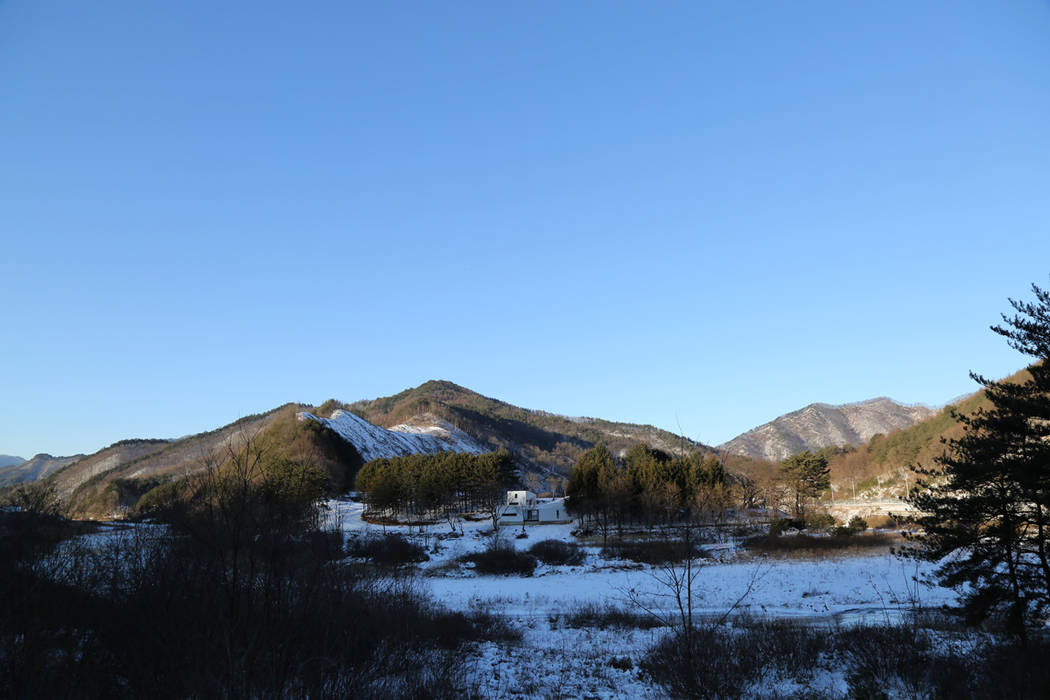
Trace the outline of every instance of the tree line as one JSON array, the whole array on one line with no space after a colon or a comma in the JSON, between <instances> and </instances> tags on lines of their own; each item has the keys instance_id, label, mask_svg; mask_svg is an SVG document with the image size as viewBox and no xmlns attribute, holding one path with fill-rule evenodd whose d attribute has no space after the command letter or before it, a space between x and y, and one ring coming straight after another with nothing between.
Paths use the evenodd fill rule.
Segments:
<instances>
[{"instance_id":1,"label":"tree line","mask_svg":"<svg viewBox=\"0 0 1050 700\"><path fill-rule=\"evenodd\" d=\"M720 456L699 451L683 456L674 456L643 444L634 445L621 459L616 459L603 443L580 456L572 471L567 489L568 509L584 522L593 524L606 534L610 528L641 524L649 528L683 522L719 523L733 508L789 508L795 518L804 522L813 504L829 487L827 458L820 454L801 452L783 460L767 478L752 478L743 474L730 474Z\"/></svg>"},{"instance_id":2,"label":"tree line","mask_svg":"<svg viewBox=\"0 0 1050 700\"><path fill-rule=\"evenodd\" d=\"M437 515L448 517L465 512L485 512L491 515L505 502L507 488L516 484L517 472L513 458L506 449L480 454L444 452L375 459L365 464L357 475L355 486L364 498L370 516L428 518Z\"/></svg>"},{"instance_id":3,"label":"tree line","mask_svg":"<svg viewBox=\"0 0 1050 700\"><path fill-rule=\"evenodd\" d=\"M595 524L606 536L611 526L621 528L625 524L643 524L650 528L659 524L670 524L685 518L700 518L717 521L733 503L733 483L718 457L695 452L684 457L675 457L643 444L633 446L620 461L616 459L604 444L600 443L579 458L571 473L566 493L568 509L583 521Z\"/></svg>"}]
</instances>

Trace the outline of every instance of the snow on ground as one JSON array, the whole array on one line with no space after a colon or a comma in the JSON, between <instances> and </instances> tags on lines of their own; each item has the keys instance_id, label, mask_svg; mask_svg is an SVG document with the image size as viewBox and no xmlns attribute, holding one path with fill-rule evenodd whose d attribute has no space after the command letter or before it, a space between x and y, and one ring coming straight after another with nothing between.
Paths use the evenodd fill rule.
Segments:
<instances>
[{"instance_id":1,"label":"snow on ground","mask_svg":"<svg viewBox=\"0 0 1050 700\"><path fill-rule=\"evenodd\" d=\"M510 618L524 631L521 644L498 644L490 642L478 645L473 650L473 673L467 675L478 696L492 698L520 696L529 697L589 698L663 698L665 694L649 682L637 665L647 649L656 643L663 634L664 630L577 629L560 627L545 620Z\"/></svg>"},{"instance_id":2,"label":"snow on ground","mask_svg":"<svg viewBox=\"0 0 1050 700\"><path fill-rule=\"evenodd\" d=\"M479 454L490 450L468 435L447 424L439 424L427 426L400 425L388 430L374 425L352 413L340 409L335 411L328 419L318 417L308 412L299 412L296 417L301 421L314 420L326 425L355 447L364 462L379 458L387 458L412 454L432 454L443 451L466 452Z\"/></svg>"},{"instance_id":3,"label":"snow on ground","mask_svg":"<svg viewBox=\"0 0 1050 700\"><path fill-rule=\"evenodd\" d=\"M696 600L702 612L720 615L734 605L750 585L751 591L736 609L758 615L798 618L834 617L859 609L881 611L955 603L954 591L917 585L917 580L932 569L929 564L900 559L887 551L815 558L762 557L715 550L711 559L701 561ZM584 604L627 604L633 595L656 607L667 608L669 604L660 602L667 590L652 567L601 557L599 546L587 546L588 558L582 565L565 567L539 565L532 577L478 576L466 567L452 567L457 557L484 549L491 541L491 524L488 520L457 523L463 534L452 538L450 525L443 523L422 527L372 525L362 520L363 504L340 500L330 502L329 522L339 525L349 537L397 531L426 546L431 559L420 567L434 597L452 609L466 609L490 603L506 614L541 616L563 612ZM520 528L503 528L501 536L523 550L544 539L575 541L573 524L529 525L526 539L514 539Z\"/></svg>"},{"instance_id":4,"label":"snow on ground","mask_svg":"<svg viewBox=\"0 0 1050 700\"><path fill-rule=\"evenodd\" d=\"M447 522L426 526L378 526L363 521L363 504L345 500L330 500L329 520L351 538L398 531L425 546L432 559L421 566L421 587L449 609L486 611L503 615L525 634L521 644L484 643L474 652L476 690L484 697L535 696L611 698L660 696L637 669L638 662L667 630L571 629L564 624L564 616L583 605L613 606L637 609L636 602L673 618L674 604L658 570L648 566L601 557L599 543L585 544L589 558L580 566L563 567L539 565L532 577L478 575L455 560L462 555L482 550L492 541L490 521L459 521L456 536ZM733 607L737 613L791 619L814 625L894 622L916 605L932 607L957 602L954 591L925 587L916 583L932 566L898 558L885 551L811 558L757 556L718 547L711 558L703 561L695 583L697 614L715 620ZM530 525L525 539L514 539L520 528L503 528L501 536L523 550L544 539L575 541L572 524ZM841 685L841 678L825 678L830 687Z\"/></svg>"}]
</instances>

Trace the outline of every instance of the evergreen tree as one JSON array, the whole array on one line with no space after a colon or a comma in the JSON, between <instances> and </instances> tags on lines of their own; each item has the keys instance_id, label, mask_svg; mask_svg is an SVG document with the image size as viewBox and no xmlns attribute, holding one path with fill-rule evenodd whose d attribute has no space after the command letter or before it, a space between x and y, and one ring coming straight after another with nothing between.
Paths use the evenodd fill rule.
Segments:
<instances>
[{"instance_id":1,"label":"evergreen tree","mask_svg":"<svg viewBox=\"0 0 1050 700\"><path fill-rule=\"evenodd\" d=\"M616 468L612 455L603 443L598 443L595 447L581 455L571 473L567 491L567 500L566 505L569 511L582 518L586 516L595 520L607 535L604 525L608 524L609 501L605 490L616 476Z\"/></svg>"},{"instance_id":2,"label":"evergreen tree","mask_svg":"<svg viewBox=\"0 0 1050 700\"><path fill-rule=\"evenodd\" d=\"M794 497L794 517L804 522L806 505L810 501L816 498L830 486L830 470L826 458L819 454L814 454L807 450L793 455L781 462L781 475Z\"/></svg>"},{"instance_id":3,"label":"evergreen tree","mask_svg":"<svg viewBox=\"0 0 1050 700\"><path fill-rule=\"evenodd\" d=\"M1000 612L1023 643L1027 641L1026 626L1045 615L1050 601L1050 554L1046 540L1050 532L1050 321L1050 293L1033 285L1036 303L1009 300L1016 314L1002 317L1004 325L991 327L1014 348L1037 361L1028 368L1029 378L1018 383L993 382L975 374L970 375L983 386L992 408L969 415L955 415L964 427L963 437L948 441L945 453L935 460L939 469L913 468L923 477L909 501L923 513L917 557L942 562L935 574L943 586L964 587L964 608L973 623Z\"/></svg>"}]
</instances>

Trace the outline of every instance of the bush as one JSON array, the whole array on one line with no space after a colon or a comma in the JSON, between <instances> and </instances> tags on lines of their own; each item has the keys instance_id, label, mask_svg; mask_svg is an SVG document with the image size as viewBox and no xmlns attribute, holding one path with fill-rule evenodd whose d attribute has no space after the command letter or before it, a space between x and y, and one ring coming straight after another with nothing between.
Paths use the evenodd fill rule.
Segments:
<instances>
[{"instance_id":1,"label":"bush","mask_svg":"<svg viewBox=\"0 0 1050 700\"><path fill-rule=\"evenodd\" d=\"M0 569L0 697L210 698L215 697L346 697L377 698L462 697L468 680L459 668L463 641L514 637L503 622L491 616L444 612L416 593L409 584L377 585L373 572L337 564L342 552L342 533L315 531L249 539L236 550L218 549L225 537L197 529L182 533L176 524L169 528L140 527L107 532L106 536L72 541L44 556ZM25 514L13 513L19 523Z\"/></svg>"},{"instance_id":2,"label":"bush","mask_svg":"<svg viewBox=\"0 0 1050 700\"><path fill-rule=\"evenodd\" d=\"M538 563L537 558L531 555L517 551L512 544L499 541L489 546L485 551L469 554L461 557L461 561L471 562L475 564L475 569L478 573L504 575L512 574L526 576L531 576Z\"/></svg>"},{"instance_id":3,"label":"bush","mask_svg":"<svg viewBox=\"0 0 1050 700\"><path fill-rule=\"evenodd\" d=\"M821 529L833 526L835 523L835 518L825 511L819 512L808 514L804 523L805 527L812 529Z\"/></svg>"},{"instance_id":4,"label":"bush","mask_svg":"<svg viewBox=\"0 0 1050 700\"><path fill-rule=\"evenodd\" d=\"M857 534L846 528L837 528L831 536L817 536L801 534L782 536L758 536L745 539L743 543L746 548L756 551L766 552L821 551L856 548L889 547L896 541L894 537L884 534Z\"/></svg>"},{"instance_id":5,"label":"bush","mask_svg":"<svg viewBox=\"0 0 1050 700\"><path fill-rule=\"evenodd\" d=\"M443 641L446 648L454 648L462 641L487 642L499 641L508 642L521 641L521 631L511 626L504 616L493 614L487 611L477 611L469 614L457 612L443 612L437 618L437 638Z\"/></svg>"},{"instance_id":6,"label":"bush","mask_svg":"<svg viewBox=\"0 0 1050 700\"><path fill-rule=\"evenodd\" d=\"M592 628L605 629L609 628L630 629L650 629L663 626L662 622L652 615L647 613L639 613L609 604L603 606L593 603L589 603L576 608L565 617L565 624L572 628Z\"/></svg>"},{"instance_id":7,"label":"bush","mask_svg":"<svg viewBox=\"0 0 1050 700\"><path fill-rule=\"evenodd\" d=\"M353 540L347 545L348 554L355 557L363 558L383 566L397 566L428 561L429 557L421 546L406 539L403 535L396 533L391 533L384 536L376 537L369 537Z\"/></svg>"},{"instance_id":8,"label":"bush","mask_svg":"<svg viewBox=\"0 0 1050 700\"><path fill-rule=\"evenodd\" d=\"M868 526L875 529L884 528L895 528L908 523L915 523L911 518L905 517L899 519L888 515L870 517L867 522Z\"/></svg>"},{"instance_id":9,"label":"bush","mask_svg":"<svg viewBox=\"0 0 1050 700\"><path fill-rule=\"evenodd\" d=\"M602 550L603 557L623 559L639 563L654 565L683 561L687 558L706 558L710 556L695 543L688 544L680 540L647 540L643 541L620 541L611 543Z\"/></svg>"},{"instance_id":10,"label":"bush","mask_svg":"<svg viewBox=\"0 0 1050 700\"><path fill-rule=\"evenodd\" d=\"M846 525L836 527L832 529L832 534L837 537L846 537L854 535L867 530L868 525L866 521L857 514L850 519Z\"/></svg>"},{"instance_id":11,"label":"bush","mask_svg":"<svg viewBox=\"0 0 1050 700\"><path fill-rule=\"evenodd\" d=\"M797 520L785 518L778 518L770 521L769 532L770 536L778 536L790 529L804 529L804 523Z\"/></svg>"},{"instance_id":12,"label":"bush","mask_svg":"<svg viewBox=\"0 0 1050 700\"><path fill-rule=\"evenodd\" d=\"M548 539L536 543L528 551L546 565L578 565L586 559L586 553L575 544L558 540Z\"/></svg>"},{"instance_id":13,"label":"bush","mask_svg":"<svg viewBox=\"0 0 1050 700\"><path fill-rule=\"evenodd\" d=\"M673 696L697 698L737 698L750 696L749 686L775 675L802 678L812 675L820 657L832 644L827 631L795 625L785 621L751 620L735 620L733 627L707 626L694 627L688 635L684 629L667 636L651 649L640 665L658 683L664 686Z\"/></svg>"},{"instance_id":14,"label":"bush","mask_svg":"<svg viewBox=\"0 0 1050 700\"><path fill-rule=\"evenodd\" d=\"M919 697L924 698L1044 698L1050 683L1050 640L1037 639L1024 648L987 638L958 646L933 643L928 631L909 625L862 626L828 630L798 625L789 621L734 621L733 627L695 627L688 636L683 629L664 638L650 650L639 666L673 696L697 698L733 698L753 696L756 688L771 678L790 678L804 683L818 668L831 666L845 672L851 698Z\"/></svg>"},{"instance_id":15,"label":"bush","mask_svg":"<svg viewBox=\"0 0 1050 700\"><path fill-rule=\"evenodd\" d=\"M0 569L13 568L37 557L43 556L53 551L60 542L81 534L94 531L95 527L89 524L70 521L58 515L31 511L12 511L0 510Z\"/></svg>"}]
</instances>

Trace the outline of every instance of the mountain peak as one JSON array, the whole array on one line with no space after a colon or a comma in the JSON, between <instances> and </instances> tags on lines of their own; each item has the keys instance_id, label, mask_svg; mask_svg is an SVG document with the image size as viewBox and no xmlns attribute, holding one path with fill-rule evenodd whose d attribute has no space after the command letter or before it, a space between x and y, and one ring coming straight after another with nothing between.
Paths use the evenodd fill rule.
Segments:
<instances>
[{"instance_id":1,"label":"mountain peak","mask_svg":"<svg viewBox=\"0 0 1050 700\"><path fill-rule=\"evenodd\" d=\"M838 405L813 403L750 430L721 445L720 449L747 456L777 461L803 450L816 450L826 447L847 445L858 446L868 441L873 435L907 427L932 415L934 411L926 407L904 405L885 396L858 402Z\"/></svg>"}]
</instances>

